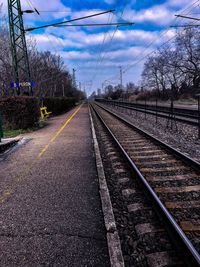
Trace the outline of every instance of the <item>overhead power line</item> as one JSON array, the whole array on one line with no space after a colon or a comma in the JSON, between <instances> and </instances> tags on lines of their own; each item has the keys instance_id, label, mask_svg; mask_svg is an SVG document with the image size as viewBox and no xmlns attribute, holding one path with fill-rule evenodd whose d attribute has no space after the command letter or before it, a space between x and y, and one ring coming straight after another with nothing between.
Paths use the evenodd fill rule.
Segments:
<instances>
[{"instance_id":1,"label":"overhead power line","mask_svg":"<svg viewBox=\"0 0 200 267\"><path fill-rule=\"evenodd\" d=\"M99 13L94 14L82 17L69 20L61 22L49 24L41 26L30 28L29 28L24 31L32 31L38 29L47 28L47 27L60 25L71 22L79 20L81 20L93 17L102 15L108 13L114 12L116 10L109 10L107 11L106 11Z\"/></svg>"},{"instance_id":2,"label":"overhead power line","mask_svg":"<svg viewBox=\"0 0 200 267\"><path fill-rule=\"evenodd\" d=\"M36 10L37 17L38 15L45 24L46 22L40 12L38 12L36 7L34 5L31 0L27 0L30 7L31 8L34 10ZM45 32L43 33L49 41L49 44L50 42L55 53L55 55L59 55L59 53L55 44L51 39L49 35ZM65 47L64 46L60 39L54 35L54 36L56 39L57 45L58 43L61 47ZM72 64L68 62L68 65L67 65L69 69L69 65ZM34 14L36 18L35 11L34 13Z\"/></svg>"},{"instance_id":3,"label":"overhead power line","mask_svg":"<svg viewBox=\"0 0 200 267\"><path fill-rule=\"evenodd\" d=\"M105 56L110 52L105 50L106 47L105 46L103 50L103 45L104 45L106 38L106 34L108 33L104 34L104 38L103 40L102 47L99 58L97 62L96 68L100 68L100 67L102 64L105 58ZM109 47L110 47L117 31L119 27L117 26L113 32L112 36L110 36L110 39L108 44L106 45ZM121 16L119 16L116 14L115 14L118 18L122 19L122 17L127 5L128 4L128 0L127 1L127 2L125 2L121 12ZM97 71L96 71L92 78L92 81L94 81L97 75ZM102 72L103 71L99 72L102 73Z\"/></svg>"},{"instance_id":4,"label":"overhead power line","mask_svg":"<svg viewBox=\"0 0 200 267\"><path fill-rule=\"evenodd\" d=\"M127 22L124 22L120 23L109 23L93 24L75 24L59 25L54 27L62 27L77 26L119 26L117 27L124 26L131 26L135 23Z\"/></svg>"},{"instance_id":5,"label":"overhead power line","mask_svg":"<svg viewBox=\"0 0 200 267\"><path fill-rule=\"evenodd\" d=\"M136 59L134 62L129 64L123 71L123 73L125 73L133 67L135 66L142 61L147 57L154 53L156 51L154 50L147 54L143 56L144 52L155 43L158 39L159 38L165 34L169 32L169 29L168 29L163 32L161 32L157 38L149 43L144 49L142 53L140 53L141 58ZM181 11L182 13L187 11L187 15L189 13L191 9L195 7L195 5L199 5L198 4L200 1L200 0L198 0L194 2ZM161 45L162 46L166 44L175 38L175 36L173 36ZM115 75L111 77L110 76L109 80L117 79L120 77L117 75ZM174 20L175 21L177 20L177 16ZM181 16L180 14L179 16ZM200 20L199 18L198 20Z\"/></svg>"},{"instance_id":6,"label":"overhead power line","mask_svg":"<svg viewBox=\"0 0 200 267\"><path fill-rule=\"evenodd\" d=\"M176 15L174 16L188 19L200 21L200 18L189 17L184 15Z\"/></svg>"},{"instance_id":7,"label":"overhead power line","mask_svg":"<svg viewBox=\"0 0 200 267\"><path fill-rule=\"evenodd\" d=\"M184 15L174 15L179 18L179 17L182 18L188 19L196 21L200 21L200 18L189 17ZM200 25L195 24L191 25L187 24L188 25L173 25L170 27L176 27L174 28L182 27L186 28L187 27L199 27Z\"/></svg>"},{"instance_id":8,"label":"overhead power line","mask_svg":"<svg viewBox=\"0 0 200 267\"><path fill-rule=\"evenodd\" d=\"M109 34L108 32L104 32L103 38L100 48L98 53L97 51L97 62L95 68L94 68L96 71L93 75L91 79L92 81L91 86L90 84L90 89L91 89L93 82L94 82L97 75L97 71L100 64L101 64L102 58L103 57L102 54L104 51L106 46L105 41L106 43L106 39ZM112 17L110 13L109 15L107 23L112 23L114 17L114 13L112 13Z\"/></svg>"},{"instance_id":9,"label":"overhead power line","mask_svg":"<svg viewBox=\"0 0 200 267\"><path fill-rule=\"evenodd\" d=\"M172 25L169 27L177 28L181 27L185 28L190 27L199 27L200 25L200 24L188 24L184 25Z\"/></svg>"}]
</instances>

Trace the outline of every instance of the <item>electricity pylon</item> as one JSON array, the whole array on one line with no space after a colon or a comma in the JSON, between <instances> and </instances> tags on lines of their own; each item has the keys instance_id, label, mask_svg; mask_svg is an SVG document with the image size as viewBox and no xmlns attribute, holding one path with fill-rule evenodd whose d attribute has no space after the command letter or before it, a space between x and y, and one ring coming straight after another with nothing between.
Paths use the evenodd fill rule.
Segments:
<instances>
[{"instance_id":1,"label":"electricity pylon","mask_svg":"<svg viewBox=\"0 0 200 267\"><path fill-rule=\"evenodd\" d=\"M31 81L30 68L29 64L25 34L22 15L23 15L23 13L21 9L21 5L20 0L8 0L8 11L9 21L10 35L11 49L12 55L13 73L15 86L17 89L16 91L19 96L22 92L20 84L22 85L23 83L30 83ZM32 95L32 87L28 85L28 90L27 94ZM25 84L24 84L26 88L27 86L26 84Z\"/></svg>"}]
</instances>

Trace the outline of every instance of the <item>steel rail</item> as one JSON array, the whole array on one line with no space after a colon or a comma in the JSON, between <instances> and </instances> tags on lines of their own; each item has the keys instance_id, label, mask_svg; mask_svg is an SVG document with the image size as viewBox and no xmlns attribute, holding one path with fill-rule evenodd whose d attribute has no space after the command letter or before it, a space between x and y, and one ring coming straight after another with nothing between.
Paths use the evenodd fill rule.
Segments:
<instances>
[{"instance_id":1,"label":"steel rail","mask_svg":"<svg viewBox=\"0 0 200 267\"><path fill-rule=\"evenodd\" d=\"M117 100L112 100L102 99L96 98L96 101L103 102L117 103L126 105L127 106L137 106L143 108L145 108L145 103L136 102L132 102ZM198 109L193 109L185 107L182 107L174 106L174 111L178 112L182 112L179 114L187 114L192 116L195 112L196 116L198 115ZM161 110L162 111L170 111L171 109L170 105L162 105L158 103L156 107L156 104L151 104L147 102L146 105L149 109L156 110L156 108Z\"/></svg>"},{"instance_id":2,"label":"steel rail","mask_svg":"<svg viewBox=\"0 0 200 267\"><path fill-rule=\"evenodd\" d=\"M169 107L163 107L159 105L158 105L156 109L156 106L147 104L145 108L145 104L139 104L122 102L121 104L127 107L137 107L141 109L145 109L146 108L147 110L156 111L156 110L163 113L168 114L172 113L171 112L171 108ZM184 109L179 108L175 107L173 108L174 112L173 111L174 115L185 117L187 117L193 119L198 119L198 110Z\"/></svg>"},{"instance_id":3,"label":"steel rail","mask_svg":"<svg viewBox=\"0 0 200 267\"><path fill-rule=\"evenodd\" d=\"M155 116L168 119L171 114L172 116L172 113L165 111L157 110L157 115L156 113L156 109L155 111L148 108L144 108L138 107L140 108L131 107L120 105L117 106L120 107L125 108L131 110L135 110L139 112L149 114ZM192 117L187 114L181 115L177 114L179 113L174 112L173 115L176 116L175 118L171 117L170 119L178 121L184 123L196 126L198 126L198 117L194 116L191 118ZM179 117L185 117L184 116L192 119L191 120L182 118ZM194 121L195 119L197 121ZM164 114L161 113L166 113ZM164 115L166 114L167 114L168 115ZM192 120L193 118L194 120Z\"/></svg>"},{"instance_id":4,"label":"steel rail","mask_svg":"<svg viewBox=\"0 0 200 267\"><path fill-rule=\"evenodd\" d=\"M97 105L117 118L141 134L149 138L159 145L166 149L170 152L172 153L182 160L188 165L193 167L193 168L199 172L200 172L200 163L193 159L189 157L184 154L166 143L155 137L149 133L144 130L143 130L138 127L137 127L132 123L126 119L121 116L120 116L114 112L109 110L96 103Z\"/></svg>"},{"instance_id":5,"label":"steel rail","mask_svg":"<svg viewBox=\"0 0 200 267\"><path fill-rule=\"evenodd\" d=\"M163 108L158 106L156 110L156 107L147 105L139 104L125 102L105 101L97 101L100 103L110 103L119 107L121 107L130 110L135 110L139 112L148 114L159 117L168 119L170 115L172 115L171 110L170 112L170 107L165 107ZM174 108L173 116L174 114L175 118L170 118L170 119L178 121L184 123L192 125L197 126L199 125L198 120L198 114L197 115L193 115L188 113L186 113L186 111L191 111L192 113L192 110L188 110L186 109L185 108L185 113L179 113L184 110L182 109ZM194 110L195 114L199 112L196 110ZM176 111L179 110L181 111Z\"/></svg>"},{"instance_id":6,"label":"steel rail","mask_svg":"<svg viewBox=\"0 0 200 267\"><path fill-rule=\"evenodd\" d=\"M150 185L141 173L137 167L129 156L115 136L113 132L112 132L94 106L93 105L91 106L104 126L112 137L115 142L122 153L127 160L132 169L139 179L140 181L144 186L147 192L153 201L155 205L165 218L164 222L170 230L169 234L171 235L173 240L175 240L174 237L175 234L177 240L176 239L175 244L177 248L177 241L178 239L178 246L182 246L180 247L182 248L178 247L179 252L184 250L184 257L187 262L188 266L193 266L191 267L200 266L200 256L192 244L183 231L177 223L173 217L161 201ZM119 115L114 114L108 110L98 105L101 108L106 111L110 114L117 118L121 121L123 121L123 117L122 120L117 116ZM123 122L128 125L135 129L135 126L131 125L129 122L125 121ZM146 131L144 134L147 135Z\"/></svg>"}]
</instances>

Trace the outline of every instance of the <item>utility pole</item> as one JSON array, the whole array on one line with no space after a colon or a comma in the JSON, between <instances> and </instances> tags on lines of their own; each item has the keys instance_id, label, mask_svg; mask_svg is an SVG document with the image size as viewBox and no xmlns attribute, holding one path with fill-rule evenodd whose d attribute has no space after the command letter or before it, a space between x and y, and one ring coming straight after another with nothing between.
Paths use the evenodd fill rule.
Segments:
<instances>
[{"instance_id":1,"label":"utility pole","mask_svg":"<svg viewBox=\"0 0 200 267\"><path fill-rule=\"evenodd\" d=\"M104 89L104 81L102 84L102 92L104 92L105 94Z\"/></svg>"},{"instance_id":2,"label":"utility pole","mask_svg":"<svg viewBox=\"0 0 200 267\"><path fill-rule=\"evenodd\" d=\"M174 98L175 88L176 90L175 84L172 84L171 87L171 98L170 96L171 100L170 98L171 101L170 106L170 110L167 122L167 124L166 128L169 128L170 126L171 130L173 130L173 126L175 126L175 130L177 131L178 129L176 121L176 117L174 113Z\"/></svg>"},{"instance_id":3,"label":"utility pole","mask_svg":"<svg viewBox=\"0 0 200 267\"><path fill-rule=\"evenodd\" d=\"M76 71L74 68L73 70L72 83L73 89L76 89L76 76L75 75Z\"/></svg>"},{"instance_id":4,"label":"utility pole","mask_svg":"<svg viewBox=\"0 0 200 267\"><path fill-rule=\"evenodd\" d=\"M122 67L121 66L119 67L120 71L120 85L121 91L123 88L123 81L122 74L123 76L122 71Z\"/></svg>"},{"instance_id":5,"label":"utility pole","mask_svg":"<svg viewBox=\"0 0 200 267\"><path fill-rule=\"evenodd\" d=\"M13 86L17 88L16 91L18 96L22 93L21 90L21 85L28 87L28 94L31 95L33 94L31 84L31 79L29 63L27 49L26 41L22 15L23 13L21 9L21 5L20 0L8 0L8 13L9 19L10 37L12 57L13 69L14 80L14 84Z\"/></svg>"},{"instance_id":6,"label":"utility pole","mask_svg":"<svg viewBox=\"0 0 200 267\"><path fill-rule=\"evenodd\" d=\"M120 89L123 90L123 79L122 74L123 76L122 71L122 66L119 67L120 73ZM122 91L122 98L124 102L124 94Z\"/></svg>"},{"instance_id":7,"label":"utility pole","mask_svg":"<svg viewBox=\"0 0 200 267\"><path fill-rule=\"evenodd\" d=\"M65 92L64 81L62 81L62 92L64 98L65 96Z\"/></svg>"}]
</instances>

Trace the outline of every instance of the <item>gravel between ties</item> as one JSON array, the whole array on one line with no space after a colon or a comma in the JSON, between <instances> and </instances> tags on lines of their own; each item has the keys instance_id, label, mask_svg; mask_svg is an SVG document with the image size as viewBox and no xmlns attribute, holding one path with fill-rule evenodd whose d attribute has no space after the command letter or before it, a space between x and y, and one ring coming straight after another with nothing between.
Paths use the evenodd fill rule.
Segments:
<instances>
[{"instance_id":1,"label":"gravel between ties","mask_svg":"<svg viewBox=\"0 0 200 267\"><path fill-rule=\"evenodd\" d=\"M151 253L165 251L173 251L174 249L165 232L157 233L151 233L140 236L137 235L135 226L139 224L151 222L161 227L161 222L157 217L153 209L151 208L134 212L134 214L130 214L127 209L127 205L134 203L145 203L148 207L150 202L146 198L141 190L140 185L133 178L127 168L127 165L121 157L119 153L113 145L108 136L104 132L93 113L94 122L97 136L98 139L105 172L110 193L117 226L120 237L125 262L126 266L144 267L149 266L146 256ZM126 188L131 188L137 191L133 195L128 198L122 195L122 190ZM119 184L119 179L127 179L129 177L129 181L124 184ZM124 169L125 173L117 172L120 169ZM119 167L112 167L117 165Z\"/></svg>"},{"instance_id":2,"label":"gravel between ties","mask_svg":"<svg viewBox=\"0 0 200 267\"><path fill-rule=\"evenodd\" d=\"M117 118L115 119L105 111L102 110L102 114L101 114L114 132L117 137L128 153L129 154L134 157L130 151L132 151L131 144L133 137L133 147L135 142L134 139L139 141L141 143L145 143L142 138L137 137L132 131L125 127L119 127ZM156 182L155 188L162 186L158 192L158 194L164 202L169 200L173 202L176 201L190 201L194 200L194 194L199 196L199 192L193 191L195 192L182 192L178 190L176 194L167 190L166 190L168 182L164 180L159 186L159 181ZM175 179L177 175L186 174L191 170L187 167L183 166L179 171L179 166L177 170L177 168L163 172L161 167L161 170L155 171L156 176L161 178L167 175L168 177L168 171L170 176L173 175ZM190 209L193 208L188 206L188 209L184 208L179 211L181 215L175 216L177 221L180 222L180 220L188 219L192 219L194 214L198 214L198 219L199 217L198 211L194 212ZM151 173L144 165L142 170L148 178L152 176L154 172L151 168ZM179 181L177 178L177 187L184 185L183 181ZM194 244L199 251L199 247L198 242L194 242ZM195 186L199 184L199 183L194 182ZM198 175L196 175L196 179L198 182ZM154 189L154 182L152 179L153 187ZM137 155L135 160L138 160ZM173 212L174 215L174 208L172 208ZM185 182L189 180L186 178ZM187 183L186 186L190 186ZM143 165L140 163L139 161L140 165ZM162 168L162 163L161 166Z\"/></svg>"},{"instance_id":3,"label":"gravel between ties","mask_svg":"<svg viewBox=\"0 0 200 267\"><path fill-rule=\"evenodd\" d=\"M103 105L106 107L109 108L119 115L122 115L136 126L148 132L162 141L167 143L167 144L172 146L186 155L191 157L199 162L200 162L200 140L198 140L198 131L197 126L194 126L179 122L176 122L178 130L176 132L175 126L171 129L166 127L167 125L167 119L158 117L158 121L156 124L156 116L146 114L146 120L145 117L145 113L138 112L134 111L131 112L124 110L122 113L122 109L117 109L107 105Z\"/></svg>"}]
</instances>

